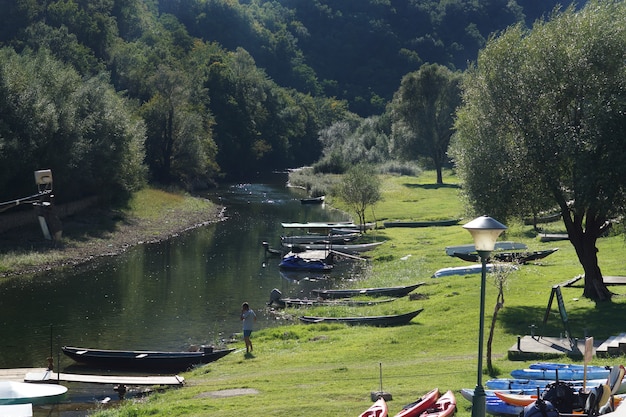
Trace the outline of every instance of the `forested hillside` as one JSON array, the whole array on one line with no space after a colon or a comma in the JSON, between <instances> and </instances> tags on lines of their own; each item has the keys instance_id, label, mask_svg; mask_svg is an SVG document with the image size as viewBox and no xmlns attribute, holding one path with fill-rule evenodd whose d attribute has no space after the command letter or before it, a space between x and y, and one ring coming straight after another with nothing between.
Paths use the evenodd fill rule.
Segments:
<instances>
[{"instance_id":1,"label":"forested hillside","mask_svg":"<svg viewBox=\"0 0 626 417\"><path fill-rule=\"evenodd\" d=\"M425 62L463 70L490 35L520 21L528 24L553 9L556 0L417 1L393 0L287 0L275 1L253 0L145 0L0 0L0 159L0 192L3 200L24 196L33 190L32 173L35 169L52 168L56 184L64 184L57 195L62 201L101 192L120 198L149 181L186 186L206 185L222 178L249 178L259 171L313 163L323 154L319 133L342 121L354 124L361 117L382 114L405 74L418 70Z\"/></svg>"}]
</instances>

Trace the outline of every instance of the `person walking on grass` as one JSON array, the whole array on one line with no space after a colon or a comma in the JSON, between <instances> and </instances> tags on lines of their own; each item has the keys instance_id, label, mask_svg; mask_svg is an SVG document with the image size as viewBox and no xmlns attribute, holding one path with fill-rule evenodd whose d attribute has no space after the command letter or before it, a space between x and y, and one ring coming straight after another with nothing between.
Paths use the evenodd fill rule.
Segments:
<instances>
[{"instance_id":1,"label":"person walking on grass","mask_svg":"<svg viewBox=\"0 0 626 417\"><path fill-rule=\"evenodd\" d=\"M250 339L251 334L253 330L253 324L257 321L257 317L254 311L250 308L248 303L244 302L242 305L241 317L240 318L243 322L243 331L244 339L246 347L246 352L248 353L252 352L253 348L252 343Z\"/></svg>"}]
</instances>

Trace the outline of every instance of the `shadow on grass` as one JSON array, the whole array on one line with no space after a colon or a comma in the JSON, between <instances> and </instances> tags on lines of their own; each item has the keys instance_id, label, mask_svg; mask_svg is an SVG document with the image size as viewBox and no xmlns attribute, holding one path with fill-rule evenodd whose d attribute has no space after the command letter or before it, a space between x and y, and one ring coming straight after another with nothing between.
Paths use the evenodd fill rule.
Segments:
<instances>
[{"instance_id":1,"label":"shadow on grass","mask_svg":"<svg viewBox=\"0 0 626 417\"><path fill-rule=\"evenodd\" d=\"M447 188L458 189L461 187L457 184L409 184L405 183L404 186L408 188L424 189L429 190L434 190Z\"/></svg>"},{"instance_id":2,"label":"shadow on grass","mask_svg":"<svg viewBox=\"0 0 626 417\"><path fill-rule=\"evenodd\" d=\"M549 294L546 294L546 306L542 308L521 306L509 307L505 306L498 316L498 321L510 334L527 335L532 334L549 337L558 337L565 333L565 325L561 317L556 299L548 312ZM623 303L604 302L596 304L595 308L571 312L567 311L567 301L565 307L565 315L573 338L582 338L586 336L591 336L600 341L623 332L623 326L622 321L616 318L623 317L626 313L626 307ZM490 317L485 317L489 323Z\"/></svg>"},{"instance_id":3,"label":"shadow on grass","mask_svg":"<svg viewBox=\"0 0 626 417\"><path fill-rule=\"evenodd\" d=\"M60 249L72 245L72 242L85 242L91 239L101 239L109 236L122 225L129 224L129 220L119 211L112 209L99 208L89 210L61 219L63 238L59 241L49 241L44 238L40 227L35 221L31 224L7 231L0 235L0 253L18 252L23 251L44 253L56 249Z\"/></svg>"}]
</instances>

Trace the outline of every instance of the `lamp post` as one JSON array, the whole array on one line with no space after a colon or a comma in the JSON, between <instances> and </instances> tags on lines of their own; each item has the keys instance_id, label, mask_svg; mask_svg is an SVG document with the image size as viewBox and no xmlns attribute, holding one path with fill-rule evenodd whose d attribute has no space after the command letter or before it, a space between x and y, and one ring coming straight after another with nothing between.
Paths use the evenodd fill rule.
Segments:
<instances>
[{"instance_id":1,"label":"lamp post","mask_svg":"<svg viewBox=\"0 0 626 417\"><path fill-rule=\"evenodd\" d=\"M485 216L481 216L467 223L463 227L469 231L474 239L475 247L480 257L482 265L481 277L480 298L479 332L478 353L478 361L477 384L474 392L472 404L472 417L485 417L486 413L486 396L482 382L483 338L484 340L484 319L485 289L487 264L487 260L492 250L494 250L496 241L499 236L507 227L491 217Z\"/></svg>"}]
</instances>

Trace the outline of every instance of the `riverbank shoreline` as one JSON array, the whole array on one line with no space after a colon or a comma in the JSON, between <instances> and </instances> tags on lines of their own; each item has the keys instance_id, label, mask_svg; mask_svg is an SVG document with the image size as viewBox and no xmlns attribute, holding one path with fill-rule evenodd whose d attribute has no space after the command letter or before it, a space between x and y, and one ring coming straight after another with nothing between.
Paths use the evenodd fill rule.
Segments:
<instances>
[{"instance_id":1,"label":"riverbank shoreline","mask_svg":"<svg viewBox=\"0 0 626 417\"><path fill-rule=\"evenodd\" d=\"M172 199L169 193L162 198L168 198L167 203L152 202L151 213L147 216L132 209L92 208L62 219L63 234L61 239L49 241L44 238L38 224L34 224L11 230L0 235L0 279L37 274L55 269L80 265L105 256L116 256L137 245L161 242L196 228L225 220L224 207L219 206L206 199L194 196L185 196Z\"/></svg>"}]
</instances>

